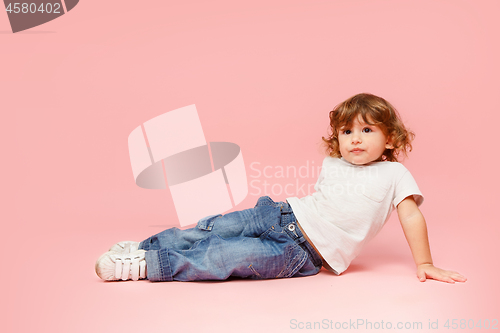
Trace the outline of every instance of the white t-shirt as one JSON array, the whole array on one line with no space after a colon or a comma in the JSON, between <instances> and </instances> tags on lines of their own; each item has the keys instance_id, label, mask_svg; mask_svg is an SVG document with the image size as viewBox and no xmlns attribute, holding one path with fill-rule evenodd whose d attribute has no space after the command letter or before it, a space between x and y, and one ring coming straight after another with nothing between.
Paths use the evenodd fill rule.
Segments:
<instances>
[{"instance_id":1,"label":"white t-shirt","mask_svg":"<svg viewBox=\"0 0 500 333\"><path fill-rule=\"evenodd\" d=\"M360 166L352 164L342 158L326 157L323 162L321 172L314 188L316 192L311 195L302 198L292 197L287 199L300 225L323 258L337 275L342 273L359 253L363 246L379 232L388 219L391 213L402 200L411 195L419 206L423 201L423 197L414 179L408 170L401 163L384 161L374 162Z\"/></svg>"}]
</instances>

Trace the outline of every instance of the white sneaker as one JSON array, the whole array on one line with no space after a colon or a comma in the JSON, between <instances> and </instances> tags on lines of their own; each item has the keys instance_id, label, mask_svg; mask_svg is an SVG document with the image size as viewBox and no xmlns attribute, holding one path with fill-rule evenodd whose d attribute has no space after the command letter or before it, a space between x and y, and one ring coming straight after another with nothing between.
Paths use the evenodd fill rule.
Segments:
<instances>
[{"instance_id":1,"label":"white sneaker","mask_svg":"<svg viewBox=\"0 0 500 333\"><path fill-rule=\"evenodd\" d=\"M105 253L99 257L95 265L95 269L98 276L102 279L107 281L126 280L130 279L136 281L140 279L145 279L147 276L147 270L145 256L146 250L138 250L130 253L122 253L111 251Z\"/></svg>"},{"instance_id":2,"label":"white sneaker","mask_svg":"<svg viewBox=\"0 0 500 333\"><path fill-rule=\"evenodd\" d=\"M139 242L131 241L123 241L115 244L108 250L111 251L117 252L121 253L131 253L137 251L139 248Z\"/></svg>"}]
</instances>

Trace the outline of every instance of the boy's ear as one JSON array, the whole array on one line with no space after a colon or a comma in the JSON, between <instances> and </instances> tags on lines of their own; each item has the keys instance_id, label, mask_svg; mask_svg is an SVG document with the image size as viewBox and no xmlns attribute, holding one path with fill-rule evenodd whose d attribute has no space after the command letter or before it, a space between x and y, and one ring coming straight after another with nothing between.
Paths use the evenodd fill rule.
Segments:
<instances>
[{"instance_id":1,"label":"boy's ear","mask_svg":"<svg viewBox=\"0 0 500 333\"><path fill-rule=\"evenodd\" d=\"M392 137L388 137L385 147L387 149L394 149L393 140L393 138Z\"/></svg>"}]
</instances>

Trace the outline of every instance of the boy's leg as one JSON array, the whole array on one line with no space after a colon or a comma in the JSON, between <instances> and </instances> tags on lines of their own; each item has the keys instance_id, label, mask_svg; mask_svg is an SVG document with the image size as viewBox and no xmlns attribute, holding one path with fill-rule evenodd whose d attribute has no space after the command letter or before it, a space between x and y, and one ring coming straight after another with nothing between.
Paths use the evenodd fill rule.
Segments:
<instances>
[{"instance_id":1,"label":"boy's leg","mask_svg":"<svg viewBox=\"0 0 500 333\"><path fill-rule=\"evenodd\" d=\"M267 197L261 197L255 208L233 213L208 217L201 220L195 228L183 231L170 229L141 242L141 247L146 250L146 258L148 270L148 279L152 281L165 281L224 280L231 276L246 278L276 278L317 274L321 266L321 260L317 261L303 245L304 240L298 229L294 230L295 220L288 205L283 203L276 203ZM281 211L285 204L286 215Z\"/></svg>"},{"instance_id":2,"label":"boy's leg","mask_svg":"<svg viewBox=\"0 0 500 333\"><path fill-rule=\"evenodd\" d=\"M223 215L219 214L205 217L198 221L197 226L189 229L181 230L177 228L170 228L150 237L139 244L139 248L147 251L152 250L158 250L166 248L180 250L185 250L189 249L196 243L211 235L217 234L223 238L244 237L258 237L273 224L279 222L280 217L279 210L272 199L268 197L261 197L254 208L234 212Z\"/></svg>"},{"instance_id":3,"label":"boy's leg","mask_svg":"<svg viewBox=\"0 0 500 333\"><path fill-rule=\"evenodd\" d=\"M225 239L216 234L204 239L188 250L179 250L171 249L153 250L146 252L146 257L148 272L148 279L152 281L173 281L224 280L230 277L251 278L257 279L287 277L293 276L303 265L307 256L305 252L295 244L284 238L277 247L275 242L259 238L237 237Z\"/></svg>"},{"instance_id":4,"label":"boy's leg","mask_svg":"<svg viewBox=\"0 0 500 333\"><path fill-rule=\"evenodd\" d=\"M185 250L170 249L152 250L146 252L146 259L148 271L148 279L152 281L173 281L224 280L230 277L250 278L257 279L280 278L313 274L308 270L300 273L305 264L309 261L307 252L285 233L279 222L272 226L259 237L241 237L224 238L217 234L213 234L196 243L192 248Z\"/></svg>"}]
</instances>

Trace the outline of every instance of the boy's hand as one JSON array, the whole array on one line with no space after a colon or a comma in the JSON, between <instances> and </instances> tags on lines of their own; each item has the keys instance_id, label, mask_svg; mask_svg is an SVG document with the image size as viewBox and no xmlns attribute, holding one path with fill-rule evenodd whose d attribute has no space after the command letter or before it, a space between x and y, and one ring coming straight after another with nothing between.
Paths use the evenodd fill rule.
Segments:
<instances>
[{"instance_id":1,"label":"boy's hand","mask_svg":"<svg viewBox=\"0 0 500 333\"><path fill-rule=\"evenodd\" d=\"M422 283L428 278L448 283L465 282L466 278L457 272L445 270L435 267L432 263L432 259L428 240L426 223L424 218L412 196L408 196L397 205L398 215L405 235L411 250L414 260L417 265L417 276Z\"/></svg>"},{"instance_id":2,"label":"boy's hand","mask_svg":"<svg viewBox=\"0 0 500 333\"><path fill-rule=\"evenodd\" d=\"M467 279L462 275L456 272L452 271L444 270L436 267L432 264L422 264L417 266L417 276L421 282L425 282L427 278L449 283L461 282L465 282Z\"/></svg>"}]
</instances>

